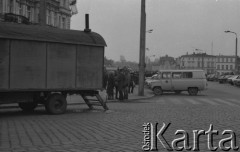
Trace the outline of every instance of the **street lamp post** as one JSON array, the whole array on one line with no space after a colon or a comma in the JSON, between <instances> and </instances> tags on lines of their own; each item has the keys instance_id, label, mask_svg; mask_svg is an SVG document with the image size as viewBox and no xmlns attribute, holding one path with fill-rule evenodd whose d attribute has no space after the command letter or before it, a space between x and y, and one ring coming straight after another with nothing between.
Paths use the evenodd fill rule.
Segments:
<instances>
[{"instance_id":1,"label":"street lamp post","mask_svg":"<svg viewBox=\"0 0 240 152\"><path fill-rule=\"evenodd\" d=\"M237 33L236 32L228 31L223 31L226 33L231 33L235 34L236 38L236 42L235 51L235 73L238 73L238 69L237 60L238 56L237 58L237 46L238 42Z\"/></svg>"},{"instance_id":2,"label":"street lamp post","mask_svg":"<svg viewBox=\"0 0 240 152\"><path fill-rule=\"evenodd\" d=\"M227 33L231 33L235 34L236 38L235 51L235 73L238 73L238 69L237 60L238 56L237 58L237 48L238 42L237 33L236 32L228 31L230 30L224 32Z\"/></svg>"}]
</instances>

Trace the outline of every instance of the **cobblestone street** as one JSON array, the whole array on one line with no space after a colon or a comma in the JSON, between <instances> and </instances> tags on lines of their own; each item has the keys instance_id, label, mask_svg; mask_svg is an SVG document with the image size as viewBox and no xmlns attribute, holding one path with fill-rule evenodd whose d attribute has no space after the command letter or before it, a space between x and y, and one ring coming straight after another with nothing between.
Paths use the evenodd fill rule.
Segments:
<instances>
[{"instance_id":1,"label":"cobblestone street","mask_svg":"<svg viewBox=\"0 0 240 152\"><path fill-rule=\"evenodd\" d=\"M142 151L142 143L143 139L142 126L144 122L158 122L161 127L163 122L172 124L163 136L170 142L175 136L174 134L177 129L182 129L188 131L191 137L192 130L201 129L208 130L210 124L213 124L213 128L217 130L221 133L223 130L230 129L236 133L237 137L237 143L239 146L240 128L239 130L240 122L239 114L240 104L238 95L232 96L226 93L225 97L218 97L213 90L216 84L212 84L212 88L207 91L202 93L198 96L189 96L184 93L180 95L172 94L166 94L162 96L152 97L149 99L134 100L121 102L115 101L109 102L108 105L111 110L104 112L101 108L90 111L85 104L75 105L69 105L67 114L59 115L47 115L44 108L40 107L32 114L23 114L20 109L16 108L6 109L0 109L0 151L3 152L47 152L54 151L65 152L110 151ZM201 151L207 151L207 137L204 136L200 138ZM222 136L220 135L213 139L216 145ZM159 151L164 151L163 147L159 144ZM226 85L222 87L232 87Z\"/></svg>"}]
</instances>

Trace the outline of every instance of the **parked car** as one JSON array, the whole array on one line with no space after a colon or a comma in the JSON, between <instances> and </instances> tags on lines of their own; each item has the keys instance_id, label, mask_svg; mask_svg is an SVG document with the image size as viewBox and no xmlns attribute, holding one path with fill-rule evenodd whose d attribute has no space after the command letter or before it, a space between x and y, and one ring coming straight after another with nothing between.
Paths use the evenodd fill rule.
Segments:
<instances>
[{"instance_id":1,"label":"parked car","mask_svg":"<svg viewBox=\"0 0 240 152\"><path fill-rule=\"evenodd\" d=\"M216 74L211 74L207 76L207 80L210 81L216 81L218 78Z\"/></svg>"},{"instance_id":2,"label":"parked car","mask_svg":"<svg viewBox=\"0 0 240 152\"><path fill-rule=\"evenodd\" d=\"M236 77L238 78L233 79L233 84L237 86L240 86L240 76Z\"/></svg>"},{"instance_id":3,"label":"parked car","mask_svg":"<svg viewBox=\"0 0 240 152\"><path fill-rule=\"evenodd\" d=\"M153 80L154 81L158 79L158 74L155 74L151 77L146 77L145 84L148 86L150 86L150 84Z\"/></svg>"},{"instance_id":4,"label":"parked car","mask_svg":"<svg viewBox=\"0 0 240 152\"><path fill-rule=\"evenodd\" d=\"M218 79L219 83L226 83L228 78L232 76L233 75L222 75L224 76L220 76Z\"/></svg>"},{"instance_id":5,"label":"parked car","mask_svg":"<svg viewBox=\"0 0 240 152\"><path fill-rule=\"evenodd\" d=\"M233 80L239 77L239 75L234 75L230 77L227 79L227 82L232 85L234 85Z\"/></svg>"},{"instance_id":6,"label":"parked car","mask_svg":"<svg viewBox=\"0 0 240 152\"><path fill-rule=\"evenodd\" d=\"M155 95L160 95L164 92L170 92L172 91L176 93L180 93L183 91L188 91L189 95L197 95L199 91L207 89L207 82L205 74L206 73L202 70L165 70L159 72L159 80L151 82L151 88L153 91Z\"/></svg>"}]
</instances>

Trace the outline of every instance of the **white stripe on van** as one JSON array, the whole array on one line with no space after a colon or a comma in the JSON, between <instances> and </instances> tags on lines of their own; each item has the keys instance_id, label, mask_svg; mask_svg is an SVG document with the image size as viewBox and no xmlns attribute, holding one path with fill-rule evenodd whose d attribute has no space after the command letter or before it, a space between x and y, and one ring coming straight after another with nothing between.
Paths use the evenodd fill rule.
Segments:
<instances>
[{"instance_id":1,"label":"white stripe on van","mask_svg":"<svg viewBox=\"0 0 240 152\"><path fill-rule=\"evenodd\" d=\"M202 98L198 98L198 100L208 103L212 105L219 105L219 104L215 102L210 99Z\"/></svg>"}]
</instances>

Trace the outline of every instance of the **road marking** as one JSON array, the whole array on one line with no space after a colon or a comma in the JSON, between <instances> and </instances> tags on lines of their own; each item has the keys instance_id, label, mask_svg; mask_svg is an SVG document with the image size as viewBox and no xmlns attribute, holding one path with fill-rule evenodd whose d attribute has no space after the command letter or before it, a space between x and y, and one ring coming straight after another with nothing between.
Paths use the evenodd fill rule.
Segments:
<instances>
[{"instance_id":1,"label":"road marking","mask_svg":"<svg viewBox=\"0 0 240 152\"><path fill-rule=\"evenodd\" d=\"M165 104L165 102L166 104L165 99L157 99L156 98L155 103L160 104Z\"/></svg>"},{"instance_id":2,"label":"road marking","mask_svg":"<svg viewBox=\"0 0 240 152\"><path fill-rule=\"evenodd\" d=\"M169 101L175 104L179 104L177 105L182 104L184 103L180 100L176 98L170 98L167 100L171 100Z\"/></svg>"},{"instance_id":3,"label":"road marking","mask_svg":"<svg viewBox=\"0 0 240 152\"><path fill-rule=\"evenodd\" d=\"M240 104L240 101L236 99L226 99L233 102L238 103Z\"/></svg>"},{"instance_id":4,"label":"road marking","mask_svg":"<svg viewBox=\"0 0 240 152\"><path fill-rule=\"evenodd\" d=\"M212 105L220 105L218 103L214 102L210 99L202 98L198 98L198 100L208 103Z\"/></svg>"},{"instance_id":5,"label":"road marking","mask_svg":"<svg viewBox=\"0 0 240 152\"><path fill-rule=\"evenodd\" d=\"M192 104L196 104L194 105L201 104L201 103L196 101L196 100L188 98L184 98L185 101L186 99L186 101L191 103Z\"/></svg>"},{"instance_id":6,"label":"road marking","mask_svg":"<svg viewBox=\"0 0 240 152\"><path fill-rule=\"evenodd\" d=\"M235 104L234 104L230 102L226 101L222 99L216 98L214 98L215 101L220 102L224 104L226 104L232 106L240 106Z\"/></svg>"}]
</instances>

